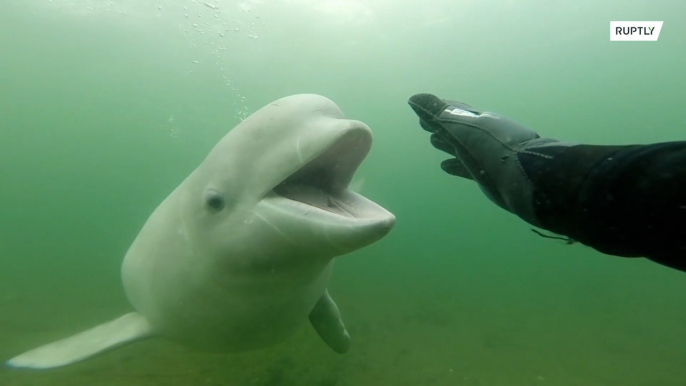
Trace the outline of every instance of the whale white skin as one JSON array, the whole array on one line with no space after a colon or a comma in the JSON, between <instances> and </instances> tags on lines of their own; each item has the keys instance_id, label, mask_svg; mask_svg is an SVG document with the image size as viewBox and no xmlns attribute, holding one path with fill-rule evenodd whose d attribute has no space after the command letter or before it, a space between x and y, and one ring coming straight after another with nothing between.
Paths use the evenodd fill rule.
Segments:
<instances>
[{"instance_id":1,"label":"whale white skin","mask_svg":"<svg viewBox=\"0 0 686 386\"><path fill-rule=\"evenodd\" d=\"M299 94L280 99L257 111L224 136L203 161L153 212L126 253L122 267L122 278L126 295L138 314L124 317L69 338L35 349L10 360L7 364L14 367L45 368L61 366L81 360L129 342L153 336L160 336L198 349L231 352L265 347L284 341L309 319L323 340L337 352L347 352L350 339L334 303L326 290L335 257L355 251L384 237L393 227L396 219L391 213L348 188L353 175L371 148L371 130L362 122L344 119L338 106L325 97L312 94ZM220 210L212 207L218 200L224 203Z\"/></svg>"}]
</instances>

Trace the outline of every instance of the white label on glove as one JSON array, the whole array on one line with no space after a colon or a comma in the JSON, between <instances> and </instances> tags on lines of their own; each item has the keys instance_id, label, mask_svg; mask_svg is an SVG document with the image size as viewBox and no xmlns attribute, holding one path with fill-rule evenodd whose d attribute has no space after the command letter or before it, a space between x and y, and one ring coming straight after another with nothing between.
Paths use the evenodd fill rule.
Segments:
<instances>
[{"instance_id":1,"label":"white label on glove","mask_svg":"<svg viewBox=\"0 0 686 386\"><path fill-rule=\"evenodd\" d=\"M478 115L472 112L456 108L451 109L446 109L445 112L447 112L451 114L452 115L464 116L469 117L477 117Z\"/></svg>"}]
</instances>

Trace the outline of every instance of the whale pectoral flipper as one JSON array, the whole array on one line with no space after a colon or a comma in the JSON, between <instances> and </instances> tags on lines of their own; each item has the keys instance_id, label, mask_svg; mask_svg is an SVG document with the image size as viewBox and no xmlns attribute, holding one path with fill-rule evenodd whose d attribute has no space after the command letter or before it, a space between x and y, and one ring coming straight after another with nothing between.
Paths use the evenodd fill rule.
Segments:
<instances>
[{"instance_id":1,"label":"whale pectoral flipper","mask_svg":"<svg viewBox=\"0 0 686 386\"><path fill-rule=\"evenodd\" d=\"M347 352L350 346L350 337L345 327L337 306L326 290L309 315L309 319L314 328L327 345L336 352L341 354Z\"/></svg>"},{"instance_id":2,"label":"whale pectoral flipper","mask_svg":"<svg viewBox=\"0 0 686 386\"><path fill-rule=\"evenodd\" d=\"M47 369L58 367L74 363L137 340L145 339L151 335L150 325L146 319L135 311L121 317L75 335L34 349L11 359L7 362L8 366L18 368Z\"/></svg>"}]
</instances>

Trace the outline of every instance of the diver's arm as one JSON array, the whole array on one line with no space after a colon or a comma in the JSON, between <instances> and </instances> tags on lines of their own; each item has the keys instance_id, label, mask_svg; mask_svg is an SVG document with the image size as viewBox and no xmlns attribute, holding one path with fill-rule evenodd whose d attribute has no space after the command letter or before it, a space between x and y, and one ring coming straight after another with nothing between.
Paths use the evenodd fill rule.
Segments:
<instances>
[{"instance_id":1,"label":"diver's arm","mask_svg":"<svg viewBox=\"0 0 686 386\"><path fill-rule=\"evenodd\" d=\"M570 236L599 251L611 255L629 257L645 257L666 266L686 272L686 140L642 145L618 146L605 146L583 145L569 150L557 158L558 168L554 167L539 180L535 182L540 192L549 191L548 195L562 197L560 186L574 187L568 194L571 200L570 212L563 212L558 208L548 207L551 216L547 216L543 207L537 208L537 216L548 225L566 223L567 232ZM568 170L563 163L586 163L588 172L578 178L578 183L569 180L575 176L563 172ZM554 179L561 175L567 180L556 187Z\"/></svg>"}]
</instances>

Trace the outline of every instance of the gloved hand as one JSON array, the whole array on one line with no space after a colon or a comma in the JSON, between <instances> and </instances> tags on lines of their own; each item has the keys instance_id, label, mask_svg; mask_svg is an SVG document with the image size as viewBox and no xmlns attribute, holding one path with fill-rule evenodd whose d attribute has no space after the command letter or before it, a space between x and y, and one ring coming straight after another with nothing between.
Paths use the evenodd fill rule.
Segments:
<instances>
[{"instance_id":1,"label":"gloved hand","mask_svg":"<svg viewBox=\"0 0 686 386\"><path fill-rule=\"evenodd\" d=\"M436 148L449 154L454 157L443 162L440 167L447 173L476 181L481 189L493 202L507 210L528 218L530 213L522 213L522 206L530 207L530 198L531 188L518 163L517 153L533 147L556 141L540 138L538 134L529 129L495 113L485 112L463 103L449 100L443 100L431 94L418 94L411 97L408 102L420 119L420 126L431 133L431 144Z\"/></svg>"}]
</instances>

